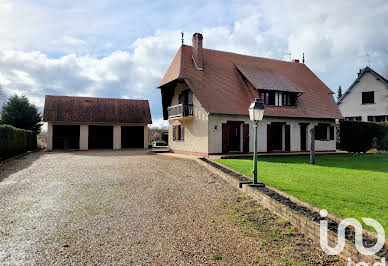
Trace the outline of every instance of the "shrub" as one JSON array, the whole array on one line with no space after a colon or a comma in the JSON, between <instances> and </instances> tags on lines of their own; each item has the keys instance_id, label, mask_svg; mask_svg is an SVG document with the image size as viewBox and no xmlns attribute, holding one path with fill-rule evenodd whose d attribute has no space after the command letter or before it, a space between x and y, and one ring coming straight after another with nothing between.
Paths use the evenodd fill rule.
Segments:
<instances>
[{"instance_id":1,"label":"shrub","mask_svg":"<svg viewBox=\"0 0 388 266\"><path fill-rule=\"evenodd\" d=\"M386 150L388 145L388 123L373 123L369 122L347 121L340 121L340 145L341 149L351 152L365 152L372 148L373 146L377 144L377 149L382 150Z\"/></svg>"},{"instance_id":2,"label":"shrub","mask_svg":"<svg viewBox=\"0 0 388 266\"><path fill-rule=\"evenodd\" d=\"M377 149L379 150L388 151L388 122L379 122L381 123L376 123L379 125L380 129L380 131L378 135L381 137L379 138L377 138Z\"/></svg>"},{"instance_id":3,"label":"shrub","mask_svg":"<svg viewBox=\"0 0 388 266\"><path fill-rule=\"evenodd\" d=\"M36 138L35 134L31 131L17 128L7 125L0 125L0 160L11 157L13 156L36 148Z\"/></svg>"}]
</instances>

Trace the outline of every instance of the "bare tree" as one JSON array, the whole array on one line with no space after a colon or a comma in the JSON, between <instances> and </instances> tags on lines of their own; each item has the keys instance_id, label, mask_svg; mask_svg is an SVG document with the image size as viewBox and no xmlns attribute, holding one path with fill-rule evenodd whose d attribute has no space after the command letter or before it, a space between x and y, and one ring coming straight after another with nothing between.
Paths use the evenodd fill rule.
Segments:
<instances>
[{"instance_id":1,"label":"bare tree","mask_svg":"<svg viewBox=\"0 0 388 266\"><path fill-rule=\"evenodd\" d=\"M4 103L6 102L7 98L7 97L1 85L0 86L0 112L1 114L1 110Z\"/></svg>"}]
</instances>

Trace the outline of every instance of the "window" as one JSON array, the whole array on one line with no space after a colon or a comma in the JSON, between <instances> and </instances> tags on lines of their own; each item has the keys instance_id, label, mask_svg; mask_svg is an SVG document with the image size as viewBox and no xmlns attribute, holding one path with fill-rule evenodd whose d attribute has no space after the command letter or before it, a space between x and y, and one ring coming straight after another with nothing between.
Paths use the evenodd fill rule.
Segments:
<instances>
[{"instance_id":1,"label":"window","mask_svg":"<svg viewBox=\"0 0 388 266\"><path fill-rule=\"evenodd\" d=\"M177 126L173 126L173 139L174 141L179 140L184 140L184 129L183 125L179 125Z\"/></svg>"},{"instance_id":2,"label":"window","mask_svg":"<svg viewBox=\"0 0 388 266\"><path fill-rule=\"evenodd\" d=\"M259 91L259 96L263 101L265 105L280 106L295 106L296 104L296 97L297 97L295 93L285 92L265 91L261 91L260 93Z\"/></svg>"},{"instance_id":3,"label":"window","mask_svg":"<svg viewBox=\"0 0 388 266\"><path fill-rule=\"evenodd\" d=\"M263 101L265 105L275 105L275 92L271 91L267 92L261 92L260 91L259 96Z\"/></svg>"},{"instance_id":4,"label":"window","mask_svg":"<svg viewBox=\"0 0 388 266\"><path fill-rule=\"evenodd\" d=\"M368 116L368 121L371 122L383 122L388 121L388 115L380 115L378 116Z\"/></svg>"},{"instance_id":5,"label":"window","mask_svg":"<svg viewBox=\"0 0 388 266\"><path fill-rule=\"evenodd\" d=\"M285 106L295 106L296 104L296 97L295 93L286 92L282 92L282 105Z\"/></svg>"},{"instance_id":6,"label":"window","mask_svg":"<svg viewBox=\"0 0 388 266\"><path fill-rule=\"evenodd\" d=\"M362 104L369 104L374 103L374 91L371 91L367 92L362 92Z\"/></svg>"},{"instance_id":7,"label":"window","mask_svg":"<svg viewBox=\"0 0 388 266\"><path fill-rule=\"evenodd\" d=\"M387 118L383 115L379 116L375 116L376 123L377 122L385 122L386 121L385 118Z\"/></svg>"},{"instance_id":8,"label":"window","mask_svg":"<svg viewBox=\"0 0 388 266\"><path fill-rule=\"evenodd\" d=\"M360 116L356 116L358 117L345 117L345 120L354 121L361 121L362 119L362 117Z\"/></svg>"},{"instance_id":9,"label":"window","mask_svg":"<svg viewBox=\"0 0 388 266\"><path fill-rule=\"evenodd\" d=\"M315 128L315 140L328 140L328 125L326 124L318 124ZM334 136L334 133L333 134Z\"/></svg>"},{"instance_id":10,"label":"window","mask_svg":"<svg viewBox=\"0 0 388 266\"><path fill-rule=\"evenodd\" d=\"M180 104L184 103L182 104L188 105L186 104L192 105L193 103L193 95L191 90L188 89L183 91L179 94L178 101L178 103Z\"/></svg>"}]
</instances>

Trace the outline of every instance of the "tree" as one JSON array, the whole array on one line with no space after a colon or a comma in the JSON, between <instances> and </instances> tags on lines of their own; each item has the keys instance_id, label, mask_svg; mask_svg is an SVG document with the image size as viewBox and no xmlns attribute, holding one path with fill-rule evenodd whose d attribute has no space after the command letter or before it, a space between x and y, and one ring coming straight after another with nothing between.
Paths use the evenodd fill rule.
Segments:
<instances>
[{"instance_id":1,"label":"tree","mask_svg":"<svg viewBox=\"0 0 388 266\"><path fill-rule=\"evenodd\" d=\"M1 123L10 125L19 128L23 129L30 130L36 134L36 135L40 133L42 124L42 118L40 113L37 107L29 102L28 98L24 96L19 97L16 94L8 99L2 108L1 115Z\"/></svg>"},{"instance_id":2,"label":"tree","mask_svg":"<svg viewBox=\"0 0 388 266\"><path fill-rule=\"evenodd\" d=\"M160 132L154 132L152 136L152 140L154 141L158 140L162 140L161 139L162 136Z\"/></svg>"},{"instance_id":3,"label":"tree","mask_svg":"<svg viewBox=\"0 0 388 266\"><path fill-rule=\"evenodd\" d=\"M342 96L342 93L341 84L338 89L337 100L338 102Z\"/></svg>"},{"instance_id":4,"label":"tree","mask_svg":"<svg viewBox=\"0 0 388 266\"><path fill-rule=\"evenodd\" d=\"M6 102L7 98L5 93L1 85L0 86L0 111L1 111L3 104ZM1 113L0 116L1 118Z\"/></svg>"}]
</instances>

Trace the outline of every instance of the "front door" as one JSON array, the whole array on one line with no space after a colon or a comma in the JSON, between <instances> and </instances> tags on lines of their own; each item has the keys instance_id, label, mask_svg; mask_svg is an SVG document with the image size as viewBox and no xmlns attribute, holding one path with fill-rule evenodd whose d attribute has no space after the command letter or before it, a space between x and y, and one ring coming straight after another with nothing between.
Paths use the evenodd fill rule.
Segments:
<instances>
[{"instance_id":1,"label":"front door","mask_svg":"<svg viewBox=\"0 0 388 266\"><path fill-rule=\"evenodd\" d=\"M241 132L240 128L240 124L236 124L232 123L228 125L229 129L229 151L235 152L233 151L240 152L241 148L240 143Z\"/></svg>"},{"instance_id":2,"label":"front door","mask_svg":"<svg viewBox=\"0 0 388 266\"><path fill-rule=\"evenodd\" d=\"M267 126L267 150L270 151L282 151L283 149L283 124L285 123L272 123L268 125Z\"/></svg>"}]
</instances>

